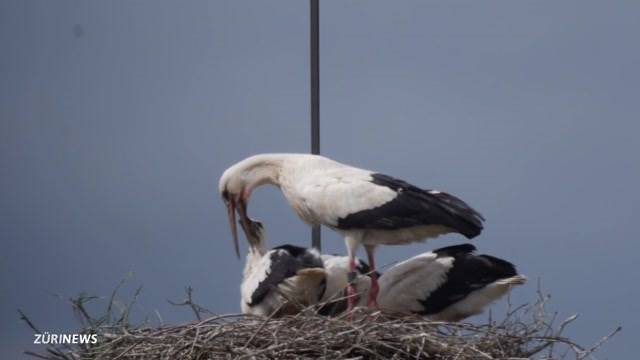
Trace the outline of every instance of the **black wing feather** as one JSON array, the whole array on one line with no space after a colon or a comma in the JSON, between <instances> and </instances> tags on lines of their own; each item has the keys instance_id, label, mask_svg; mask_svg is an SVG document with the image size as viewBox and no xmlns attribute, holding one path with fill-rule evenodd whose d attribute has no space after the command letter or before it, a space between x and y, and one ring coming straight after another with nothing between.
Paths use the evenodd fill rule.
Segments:
<instances>
[{"instance_id":1,"label":"black wing feather","mask_svg":"<svg viewBox=\"0 0 640 360\"><path fill-rule=\"evenodd\" d=\"M463 258L463 256L467 254L471 254L476 251L476 247L471 244L459 244L461 245L456 245L444 247L439 248L432 251L438 255L438 257L446 257Z\"/></svg>"},{"instance_id":2,"label":"black wing feather","mask_svg":"<svg viewBox=\"0 0 640 360\"><path fill-rule=\"evenodd\" d=\"M271 250L267 255L270 256L270 267L267 275L264 280L260 282L251 296L251 300L248 306L254 306L262 302L266 296L288 278L296 275L299 270L306 268L311 268L324 267L321 258L315 253L309 251L308 249L291 245L282 245Z\"/></svg>"},{"instance_id":3,"label":"black wing feather","mask_svg":"<svg viewBox=\"0 0 640 360\"><path fill-rule=\"evenodd\" d=\"M424 308L422 314L426 315L438 313L447 307L467 297L470 293L498 280L516 276L517 272L515 266L508 261L488 255L473 255L472 253L475 248L462 245L439 249L434 251L440 257L454 257L454 262L452 267L447 274L447 280L436 290L430 294L425 300L421 301Z\"/></svg>"},{"instance_id":4,"label":"black wing feather","mask_svg":"<svg viewBox=\"0 0 640 360\"><path fill-rule=\"evenodd\" d=\"M363 275L370 276L374 273L379 279L380 275L381 274L377 271L373 271L368 263L358 258L356 264L356 271L357 271L359 275Z\"/></svg>"},{"instance_id":5,"label":"black wing feather","mask_svg":"<svg viewBox=\"0 0 640 360\"><path fill-rule=\"evenodd\" d=\"M337 227L343 229L363 228L368 229L393 230L415 226L436 225L445 226L470 238L477 236L483 229L483 216L460 199L448 193L432 191L421 189L404 181L382 174L372 174L372 183L381 186L385 186L397 192L398 196L392 200L378 207L357 212L339 219Z\"/></svg>"}]
</instances>

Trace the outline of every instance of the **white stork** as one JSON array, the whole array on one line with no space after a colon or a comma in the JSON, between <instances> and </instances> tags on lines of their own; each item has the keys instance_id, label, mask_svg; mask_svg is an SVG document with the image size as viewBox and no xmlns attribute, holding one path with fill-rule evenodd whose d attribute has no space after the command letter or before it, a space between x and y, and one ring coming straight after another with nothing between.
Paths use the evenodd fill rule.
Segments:
<instances>
[{"instance_id":1,"label":"white stork","mask_svg":"<svg viewBox=\"0 0 640 360\"><path fill-rule=\"evenodd\" d=\"M364 244L370 265L375 271L374 250L378 244L394 245L405 244L454 232L460 233L469 238L477 236L482 230L483 217L477 212L457 197L443 192L422 189L406 182L383 174L346 165L318 155L300 154L262 154L250 157L235 164L225 171L219 181L219 192L225 202L237 254L238 248L235 215L236 209L242 218L246 218L247 203L253 189L264 184L271 184L279 187L296 214L305 222L312 225L323 224L343 234L350 262L349 266L352 279L356 276L355 254L359 244ZM369 299L369 306L375 307L379 287L374 274ZM349 285L349 309L353 308L354 287Z\"/></svg>"},{"instance_id":2,"label":"white stork","mask_svg":"<svg viewBox=\"0 0 640 360\"><path fill-rule=\"evenodd\" d=\"M513 264L501 259L487 255L474 255L475 247L469 244L441 248L430 252L426 252L401 262L388 269L380 276L378 302L380 310L391 313L423 315L432 320L441 321L457 321L482 312L484 308L509 292L512 287L526 283L526 277L518 274ZM327 289L322 301L330 297L330 289L345 289L348 282L346 257L334 257L322 255L327 274ZM356 291L365 295L369 290L371 283L365 275L368 270L362 263L360 274L355 282ZM346 306L342 299L326 307L325 315L339 314ZM357 304L363 306L362 296Z\"/></svg>"},{"instance_id":3,"label":"white stork","mask_svg":"<svg viewBox=\"0 0 640 360\"><path fill-rule=\"evenodd\" d=\"M325 283L325 273L322 260L318 252L314 249L308 249L290 245L280 246L267 251L262 224L247 218L241 221L249 246L241 287L241 313L262 316L295 314L307 306L315 304L320 300L324 293Z\"/></svg>"}]
</instances>

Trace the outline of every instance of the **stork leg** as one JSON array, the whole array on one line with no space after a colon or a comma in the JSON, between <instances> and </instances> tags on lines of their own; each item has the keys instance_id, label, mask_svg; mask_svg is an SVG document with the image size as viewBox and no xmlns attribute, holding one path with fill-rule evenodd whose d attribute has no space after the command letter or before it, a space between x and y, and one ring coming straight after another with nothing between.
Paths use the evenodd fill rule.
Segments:
<instances>
[{"instance_id":1,"label":"stork leg","mask_svg":"<svg viewBox=\"0 0 640 360\"><path fill-rule=\"evenodd\" d=\"M355 258L355 254L359 243L358 239L352 236L346 236L345 241L347 246L347 250L349 262L348 284L347 289L347 302L348 308L347 310L350 315L355 305L356 298L356 294L355 281L357 277Z\"/></svg>"},{"instance_id":2,"label":"stork leg","mask_svg":"<svg viewBox=\"0 0 640 360\"><path fill-rule=\"evenodd\" d=\"M368 305L369 308L377 309L378 307L377 302L377 298L379 290L379 287L377 279L377 275L375 265L374 254L375 246L365 246L368 258L371 273L369 275L371 279L371 287L369 292Z\"/></svg>"},{"instance_id":3,"label":"stork leg","mask_svg":"<svg viewBox=\"0 0 640 360\"><path fill-rule=\"evenodd\" d=\"M356 265L354 257L349 256L349 271L348 275L347 296L347 302L348 308L347 310L350 314L354 307L356 299L356 291L354 283L357 275L356 270Z\"/></svg>"}]
</instances>

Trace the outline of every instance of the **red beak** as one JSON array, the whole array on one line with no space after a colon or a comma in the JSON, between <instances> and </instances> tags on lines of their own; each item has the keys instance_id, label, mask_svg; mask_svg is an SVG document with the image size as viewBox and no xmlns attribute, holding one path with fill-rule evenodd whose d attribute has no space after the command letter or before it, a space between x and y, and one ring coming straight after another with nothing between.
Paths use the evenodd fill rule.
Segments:
<instances>
[{"instance_id":1,"label":"red beak","mask_svg":"<svg viewBox=\"0 0 640 360\"><path fill-rule=\"evenodd\" d=\"M240 258L238 238L235 212L236 210L236 203L233 197L226 202L228 219L231 230L233 241L234 246L237 257Z\"/></svg>"}]
</instances>

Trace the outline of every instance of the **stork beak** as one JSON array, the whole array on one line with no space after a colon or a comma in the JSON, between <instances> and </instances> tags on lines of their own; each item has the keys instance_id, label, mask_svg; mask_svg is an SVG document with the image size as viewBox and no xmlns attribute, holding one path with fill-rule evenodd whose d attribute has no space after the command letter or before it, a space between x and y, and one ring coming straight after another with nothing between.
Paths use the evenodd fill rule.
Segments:
<instances>
[{"instance_id":1,"label":"stork beak","mask_svg":"<svg viewBox=\"0 0 640 360\"><path fill-rule=\"evenodd\" d=\"M248 217L247 212L247 204L245 200L240 196L237 201L238 214L240 215L240 221L242 221L248 223L252 223L253 221Z\"/></svg>"},{"instance_id":2,"label":"stork beak","mask_svg":"<svg viewBox=\"0 0 640 360\"><path fill-rule=\"evenodd\" d=\"M238 238L235 211L236 213L236 203L234 198L231 198L226 202L228 219L232 234L234 247L237 257L240 258L240 254L239 247Z\"/></svg>"}]
</instances>

